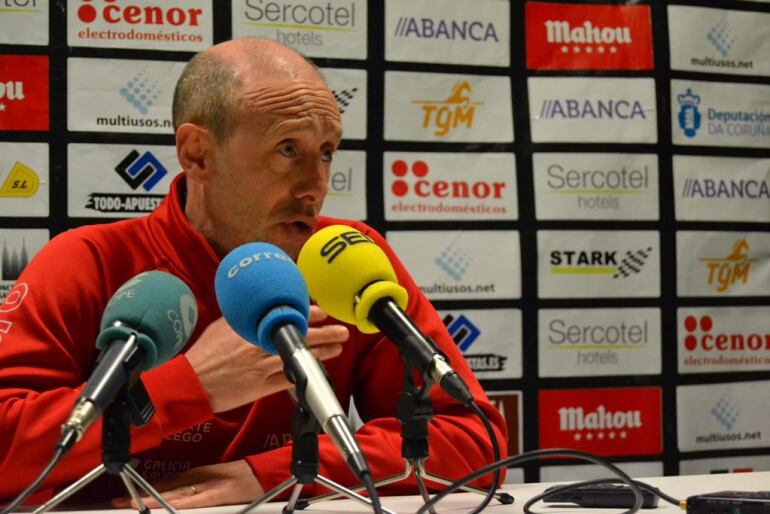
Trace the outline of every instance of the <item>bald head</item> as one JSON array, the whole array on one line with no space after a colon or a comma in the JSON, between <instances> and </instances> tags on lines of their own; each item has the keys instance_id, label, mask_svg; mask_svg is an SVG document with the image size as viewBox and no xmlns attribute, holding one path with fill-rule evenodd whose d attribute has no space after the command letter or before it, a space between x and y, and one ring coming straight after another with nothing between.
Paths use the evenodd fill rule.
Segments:
<instances>
[{"instance_id":1,"label":"bald head","mask_svg":"<svg viewBox=\"0 0 770 514\"><path fill-rule=\"evenodd\" d=\"M220 143L227 138L236 120L243 101L242 92L245 86L252 87L261 83L276 83L298 81L310 84L317 83L325 84L321 73L309 60L292 50L271 40L250 38L227 41L214 46L194 56L184 69L176 86L173 101L172 116L175 132L182 123L193 123L207 128Z\"/></svg>"}]
</instances>

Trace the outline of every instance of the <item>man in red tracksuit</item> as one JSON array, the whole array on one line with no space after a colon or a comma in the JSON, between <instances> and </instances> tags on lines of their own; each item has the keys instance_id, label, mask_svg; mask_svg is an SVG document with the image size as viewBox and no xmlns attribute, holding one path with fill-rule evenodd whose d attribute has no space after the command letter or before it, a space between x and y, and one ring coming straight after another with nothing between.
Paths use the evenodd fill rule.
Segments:
<instances>
[{"instance_id":1,"label":"man in red tracksuit","mask_svg":"<svg viewBox=\"0 0 770 514\"><path fill-rule=\"evenodd\" d=\"M500 414L490 403L435 312L382 237L362 223L318 217L327 187L331 158L341 139L340 117L335 100L316 69L295 52L267 40L244 39L222 43L196 56L185 69L175 91L173 114L178 158L183 170L160 207L147 217L72 230L56 237L33 258L0 309L0 499L11 499L33 480L49 460L64 421L98 357L94 343L105 304L118 287L135 275L146 270L164 270L188 283L198 302L199 320L191 341L181 354L141 376L157 412L146 426L132 430L133 465L178 509L250 502L290 476L290 421L293 407L279 357L267 354L237 336L222 319L215 297L213 277L222 256L243 243L262 240L280 246L295 259L302 245L315 230L334 223L346 223L367 234L385 250L409 296L407 314L445 353L497 430L500 447L504 449L505 427ZM355 327L332 322L314 306L307 340L314 353L324 361L340 403L346 407L351 396L365 424L356 434L376 480L402 471L400 426L394 417L396 402L403 386L403 368L396 346L382 336L360 334ZM426 469L455 479L492 461L491 445L479 419L434 387L431 392L436 415L430 425L430 454ZM82 476L101 462L100 426L96 425L72 448L41 489L47 496ZM320 436L320 474L349 486L356 481L327 436ZM91 489L88 498L125 496L119 482ZM413 492L413 479L388 490ZM305 493L321 492L309 486Z\"/></svg>"}]
</instances>

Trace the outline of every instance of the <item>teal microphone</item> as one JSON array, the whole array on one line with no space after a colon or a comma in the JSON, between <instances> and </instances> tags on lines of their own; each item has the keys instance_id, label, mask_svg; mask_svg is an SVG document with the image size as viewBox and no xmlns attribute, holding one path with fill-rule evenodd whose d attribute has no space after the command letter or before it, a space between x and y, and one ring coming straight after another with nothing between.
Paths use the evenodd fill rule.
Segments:
<instances>
[{"instance_id":1,"label":"teal microphone","mask_svg":"<svg viewBox=\"0 0 770 514\"><path fill-rule=\"evenodd\" d=\"M113 401L123 388L131 388L138 379L141 372L162 364L178 353L187 343L195 327L197 319L197 307L195 299L189 287L178 278L165 272L149 271L135 276L122 285L113 295L105 307L95 345L102 351L95 368L74 406L68 419L63 425L60 446L69 447L82 437L87 429Z\"/></svg>"}]
</instances>

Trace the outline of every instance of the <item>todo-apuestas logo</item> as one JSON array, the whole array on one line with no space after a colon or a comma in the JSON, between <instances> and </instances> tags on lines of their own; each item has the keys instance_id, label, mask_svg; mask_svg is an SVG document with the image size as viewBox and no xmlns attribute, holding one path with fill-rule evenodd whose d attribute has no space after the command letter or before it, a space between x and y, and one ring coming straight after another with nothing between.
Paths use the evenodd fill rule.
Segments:
<instances>
[{"instance_id":1,"label":"todo-apuestas logo","mask_svg":"<svg viewBox=\"0 0 770 514\"><path fill-rule=\"evenodd\" d=\"M728 431L732 430L736 423L742 412L741 404L737 401L730 398L722 397L713 405L710 411L711 416L723 427Z\"/></svg>"},{"instance_id":2,"label":"todo-apuestas logo","mask_svg":"<svg viewBox=\"0 0 770 514\"><path fill-rule=\"evenodd\" d=\"M20 161L16 161L5 180L0 188L0 197L27 198L34 196L38 190L40 183L39 177L34 170Z\"/></svg>"},{"instance_id":3,"label":"todo-apuestas logo","mask_svg":"<svg viewBox=\"0 0 770 514\"><path fill-rule=\"evenodd\" d=\"M456 242L452 242L445 247L435 259L434 263L448 275L457 282L460 281L468 269L473 260L470 250L460 245Z\"/></svg>"},{"instance_id":4,"label":"todo-apuestas logo","mask_svg":"<svg viewBox=\"0 0 770 514\"><path fill-rule=\"evenodd\" d=\"M129 80L120 88L119 93L129 105L133 106L137 111L143 115L147 114L149 110L155 103L162 92L159 86L160 80L153 80L147 77L147 69L146 67Z\"/></svg>"},{"instance_id":5,"label":"todo-apuestas logo","mask_svg":"<svg viewBox=\"0 0 770 514\"><path fill-rule=\"evenodd\" d=\"M469 350L473 344L477 341L481 334L481 330L463 313L456 317L450 314L446 314L442 320L448 331L474 372L498 372L503 370L507 359L506 356L489 353L485 354L470 353Z\"/></svg>"},{"instance_id":6,"label":"todo-apuestas logo","mask_svg":"<svg viewBox=\"0 0 770 514\"><path fill-rule=\"evenodd\" d=\"M693 94L691 88L687 88L686 93L677 95L677 99L680 105L680 109L678 115L678 122L685 135L690 138L694 137L697 133L701 126L701 114L698 108L701 100L700 96Z\"/></svg>"},{"instance_id":7,"label":"todo-apuestas logo","mask_svg":"<svg viewBox=\"0 0 770 514\"><path fill-rule=\"evenodd\" d=\"M623 279L642 272L644 266L652 253L652 246L642 249L626 251L622 258L618 257L618 251L583 250L555 250L550 253L551 274L558 275L611 275L613 279Z\"/></svg>"},{"instance_id":8,"label":"todo-apuestas logo","mask_svg":"<svg viewBox=\"0 0 770 514\"><path fill-rule=\"evenodd\" d=\"M166 168L151 152L147 151L141 155L137 150L132 150L114 169L130 188L136 190L140 185L146 191L151 191L167 174ZM101 212L116 213L146 213L156 209L165 195L151 194L90 193L86 208Z\"/></svg>"},{"instance_id":9,"label":"todo-apuestas logo","mask_svg":"<svg viewBox=\"0 0 770 514\"><path fill-rule=\"evenodd\" d=\"M490 41L499 42L496 29L493 22L474 20L456 20L440 19L436 20L426 17L400 16L398 20L393 35L398 38L405 38L428 39L455 41L486 42Z\"/></svg>"},{"instance_id":10,"label":"todo-apuestas logo","mask_svg":"<svg viewBox=\"0 0 770 514\"><path fill-rule=\"evenodd\" d=\"M443 137L462 126L466 129L472 129L477 106L484 105L484 102L472 101L471 96L473 90L469 80L462 80L453 84L450 94L441 100L413 100L412 103L420 106L423 114L422 121L422 127L428 129L434 129L433 135Z\"/></svg>"},{"instance_id":11,"label":"todo-apuestas logo","mask_svg":"<svg viewBox=\"0 0 770 514\"><path fill-rule=\"evenodd\" d=\"M732 250L726 257L718 258L700 258L699 260L705 264L708 270L708 285L713 287L719 293L724 293L736 283L748 284L751 264L758 259L747 256L750 246L746 238L741 238L734 242Z\"/></svg>"}]
</instances>

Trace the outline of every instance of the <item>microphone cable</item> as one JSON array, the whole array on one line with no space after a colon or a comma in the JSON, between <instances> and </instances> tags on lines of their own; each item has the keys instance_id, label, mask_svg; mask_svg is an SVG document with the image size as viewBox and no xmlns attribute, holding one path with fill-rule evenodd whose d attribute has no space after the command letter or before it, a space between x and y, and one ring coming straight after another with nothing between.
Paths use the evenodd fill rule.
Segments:
<instances>
[{"instance_id":1,"label":"microphone cable","mask_svg":"<svg viewBox=\"0 0 770 514\"><path fill-rule=\"evenodd\" d=\"M622 470L610 462L606 460L584 452L570 449L546 449L527 452L500 460L479 469L454 482L436 495L419 509L415 514L424 514L444 498L464 485L491 472L508 466L512 466L544 457L550 456L571 457L591 462L603 466L611 471L619 477L619 482L627 484L634 494L635 500L633 506L621 514L634 514L641 508L643 501L643 496L636 482ZM548 493L553 494L553 490Z\"/></svg>"},{"instance_id":2,"label":"microphone cable","mask_svg":"<svg viewBox=\"0 0 770 514\"><path fill-rule=\"evenodd\" d=\"M369 495L370 501L375 514L383 514L383 512L378 493L377 493L372 477L370 473L362 473L359 477L366 490Z\"/></svg>"},{"instance_id":3,"label":"microphone cable","mask_svg":"<svg viewBox=\"0 0 770 514\"><path fill-rule=\"evenodd\" d=\"M0 514L9 514L23 503L31 494L35 492L52 471L62 457L66 453L66 448L60 445L57 445L53 456L51 460L48 464L33 482L12 501L12 503L5 507Z\"/></svg>"},{"instance_id":4,"label":"microphone cable","mask_svg":"<svg viewBox=\"0 0 770 514\"><path fill-rule=\"evenodd\" d=\"M493 462L499 462L501 457L500 448L496 435L488 418L475 401L471 401L470 407L482 422L488 434L493 450ZM492 483L487 493L482 501L470 514L477 514L487 507L493 498L498 486L501 472L501 468L497 467L494 471Z\"/></svg>"}]
</instances>

